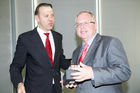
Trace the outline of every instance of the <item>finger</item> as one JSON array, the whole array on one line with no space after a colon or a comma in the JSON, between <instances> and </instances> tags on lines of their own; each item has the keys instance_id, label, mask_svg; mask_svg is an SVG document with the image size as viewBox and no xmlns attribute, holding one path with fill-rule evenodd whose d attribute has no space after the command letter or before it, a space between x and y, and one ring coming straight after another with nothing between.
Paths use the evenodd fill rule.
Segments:
<instances>
[{"instance_id":1,"label":"finger","mask_svg":"<svg viewBox=\"0 0 140 93\"><path fill-rule=\"evenodd\" d=\"M68 84L64 87L69 88L69 85Z\"/></svg>"},{"instance_id":2,"label":"finger","mask_svg":"<svg viewBox=\"0 0 140 93\"><path fill-rule=\"evenodd\" d=\"M74 80L77 82L81 82L85 80L83 79Z\"/></svg>"},{"instance_id":3,"label":"finger","mask_svg":"<svg viewBox=\"0 0 140 93\"><path fill-rule=\"evenodd\" d=\"M74 66L75 65L71 65L72 69Z\"/></svg>"},{"instance_id":4,"label":"finger","mask_svg":"<svg viewBox=\"0 0 140 93\"><path fill-rule=\"evenodd\" d=\"M81 75L80 74L80 72L73 72L75 73L71 73L72 78L73 77Z\"/></svg>"},{"instance_id":5,"label":"finger","mask_svg":"<svg viewBox=\"0 0 140 93\"><path fill-rule=\"evenodd\" d=\"M72 84L71 83L69 87L72 88L75 86Z\"/></svg>"},{"instance_id":6,"label":"finger","mask_svg":"<svg viewBox=\"0 0 140 93\"><path fill-rule=\"evenodd\" d=\"M81 76L76 76L72 78L75 80L80 80L84 78Z\"/></svg>"},{"instance_id":7,"label":"finger","mask_svg":"<svg viewBox=\"0 0 140 93\"><path fill-rule=\"evenodd\" d=\"M75 88L78 86L75 84L74 87Z\"/></svg>"},{"instance_id":8,"label":"finger","mask_svg":"<svg viewBox=\"0 0 140 93\"><path fill-rule=\"evenodd\" d=\"M81 67L72 67L71 69L73 70L80 71L81 69Z\"/></svg>"},{"instance_id":9,"label":"finger","mask_svg":"<svg viewBox=\"0 0 140 93\"><path fill-rule=\"evenodd\" d=\"M75 79L76 82L81 82L85 80L87 80L83 77L79 77L79 79Z\"/></svg>"},{"instance_id":10,"label":"finger","mask_svg":"<svg viewBox=\"0 0 140 93\"><path fill-rule=\"evenodd\" d=\"M80 67L84 68L85 66L86 68L86 65L80 62Z\"/></svg>"},{"instance_id":11,"label":"finger","mask_svg":"<svg viewBox=\"0 0 140 93\"><path fill-rule=\"evenodd\" d=\"M27 93L25 91L24 89L24 93Z\"/></svg>"},{"instance_id":12,"label":"finger","mask_svg":"<svg viewBox=\"0 0 140 93\"><path fill-rule=\"evenodd\" d=\"M71 84L67 84L66 87L69 88L73 88L74 86L74 84L70 83Z\"/></svg>"},{"instance_id":13,"label":"finger","mask_svg":"<svg viewBox=\"0 0 140 93\"><path fill-rule=\"evenodd\" d=\"M61 80L60 83L63 83L63 80Z\"/></svg>"},{"instance_id":14,"label":"finger","mask_svg":"<svg viewBox=\"0 0 140 93\"><path fill-rule=\"evenodd\" d=\"M71 65L74 65L74 62L71 61Z\"/></svg>"}]
</instances>

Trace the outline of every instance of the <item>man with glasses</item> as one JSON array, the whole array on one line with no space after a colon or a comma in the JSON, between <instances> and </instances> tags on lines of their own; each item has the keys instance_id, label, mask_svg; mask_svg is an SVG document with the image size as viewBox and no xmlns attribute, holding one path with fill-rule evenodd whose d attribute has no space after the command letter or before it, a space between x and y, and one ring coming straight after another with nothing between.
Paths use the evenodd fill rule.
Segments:
<instances>
[{"instance_id":1,"label":"man with glasses","mask_svg":"<svg viewBox=\"0 0 140 93\"><path fill-rule=\"evenodd\" d=\"M77 47L73 53L72 62L76 65L81 65L79 66L71 66L72 71L73 70L76 70L76 72L71 73L71 75L76 82L76 86L75 84L67 84L66 87L68 88L77 87L76 92L77 93L123 93L122 87L121 84L126 81L130 78L131 73L126 55L122 45L120 41L116 38L111 37L107 36L102 36L97 33L97 25L95 20L95 16L90 12L86 11L82 11L77 15L76 22L76 30L77 34L82 40L83 41L81 45Z\"/></svg>"}]
</instances>

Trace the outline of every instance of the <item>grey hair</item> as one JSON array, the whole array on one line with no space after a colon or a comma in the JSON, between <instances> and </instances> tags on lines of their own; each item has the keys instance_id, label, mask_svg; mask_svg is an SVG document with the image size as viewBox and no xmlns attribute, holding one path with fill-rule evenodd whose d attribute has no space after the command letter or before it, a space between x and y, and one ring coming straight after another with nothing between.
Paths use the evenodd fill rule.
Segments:
<instances>
[{"instance_id":1,"label":"grey hair","mask_svg":"<svg viewBox=\"0 0 140 93\"><path fill-rule=\"evenodd\" d=\"M87 14L91 15L93 22L96 22L96 18L94 14L92 12L88 11L82 11L78 13L76 18L76 20L78 16L83 13L87 13Z\"/></svg>"}]
</instances>

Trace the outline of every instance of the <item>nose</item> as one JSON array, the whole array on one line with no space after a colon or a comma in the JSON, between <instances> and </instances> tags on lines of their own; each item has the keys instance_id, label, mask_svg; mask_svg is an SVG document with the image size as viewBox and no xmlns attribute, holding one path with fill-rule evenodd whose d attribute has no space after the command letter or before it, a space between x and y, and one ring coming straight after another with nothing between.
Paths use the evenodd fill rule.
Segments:
<instances>
[{"instance_id":1,"label":"nose","mask_svg":"<svg viewBox=\"0 0 140 93\"><path fill-rule=\"evenodd\" d=\"M80 27L80 29L84 30L86 26L83 24L81 24Z\"/></svg>"},{"instance_id":2,"label":"nose","mask_svg":"<svg viewBox=\"0 0 140 93\"><path fill-rule=\"evenodd\" d=\"M49 18L49 21L53 21L54 20L54 16L49 16L48 20Z\"/></svg>"}]
</instances>

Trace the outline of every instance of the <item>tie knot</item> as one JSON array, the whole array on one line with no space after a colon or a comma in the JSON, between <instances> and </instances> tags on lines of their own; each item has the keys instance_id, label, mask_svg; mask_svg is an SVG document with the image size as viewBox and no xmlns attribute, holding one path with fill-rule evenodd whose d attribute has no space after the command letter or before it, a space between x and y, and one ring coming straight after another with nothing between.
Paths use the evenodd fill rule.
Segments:
<instances>
[{"instance_id":1,"label":"tie knot","mask_svg":"<svg viewBox=\"0 0 140 93\"><path fill-rule=\"evenodd\" d=\"M43 33L48 37L49 37L49 33Z\"/></svg>"},{"instance_id":2,"label":"tie knot","mask_svg":"<svg viewBox=\"0 0 140 93\"><path fill-rule=\"evenodd\" d=\"M84 48L87 48L88 47L88 43L85 43L84 46Z\"/></svg>"}]
</instances>

